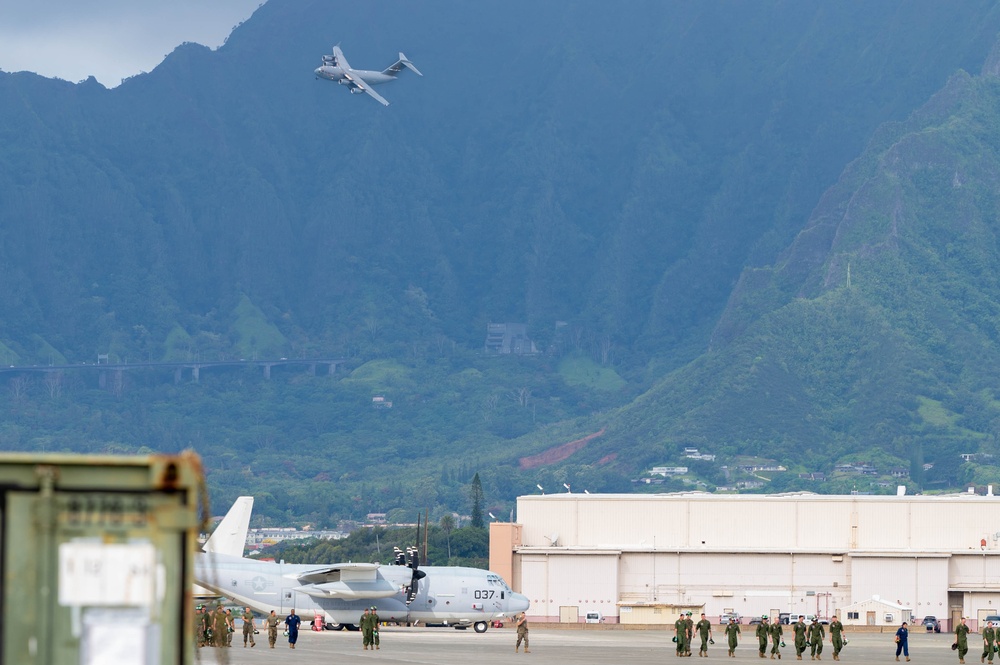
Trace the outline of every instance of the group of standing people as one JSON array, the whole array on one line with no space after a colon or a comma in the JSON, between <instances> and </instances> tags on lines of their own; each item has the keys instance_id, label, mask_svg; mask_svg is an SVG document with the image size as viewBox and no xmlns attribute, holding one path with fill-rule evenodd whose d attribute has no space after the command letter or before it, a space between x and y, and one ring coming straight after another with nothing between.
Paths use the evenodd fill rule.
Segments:
<instances>
[{"instance_id":1,"label":"group of standing people","mask_svg":"<svg viewBox=\"0 0 1000 665\"><path fill-rule=\"evenodd\" d=\"M195 617L195 632L197 646L231 647L232 637L235 632L234 617L231 610L224 610L220 603L214 611L201 605L196 606ZM255 647L254 635L257 634L255 616L250 607L245 607L241 617L243 621L242 628L244 647ZM273 609L269 615L261 619L261 627L267 630L270 647L274 649L277 638L277 630L280 620ZM300 620L293 609L284 622L289 639L289 647L295 648Z\"/></svg>"},{"instance_id":2,"label":"group of standing people","mask_svg":"<svg viewBox=\"0 0 1000 665\"><path fill-rule=\"evenodd\" d=\"M359 621L359 628L362 633L363 641L363 646L365 650L378 650L380 647L380 641L378 628L380 620L375 607L366 608Z\"/></svg>"},{"instance_id":3,"label":"group of standing people","mask_svg":"<svg viewBox=\"0 0 1000 665\"><path fill-rule=\"evenodd\" d=\"M224 610L220 603L214 611L201 605L196 606L195 619L196 642L199 647L207 646L222 647L231 647L232 635L234 628L234 620L231 610Z\"/></svg>"},{"instance_id":4,"label":"group of standing people","mask_svg":"<svg viewBox=\"0 0 1000 665\"><path fill-rule=\"evenodd\" d=\"M707 648L709 643L715 644L711 637L711 624L702 612L700 621L695 625L690 611L682 615L675 623L676 636L674 640L676 644L676 656L681 657L691 657L691 644L695 631L701 637L701 646L699 650L699 657L707 656Z\"/></svg>"},{"instance_id":5,"label":"group of standing people","mask_svg":"<svg viewBox=\"0 0 1000 665\"><path fill-rule=\"evenodd\" d=\"M1000 639L1000 630L989 623L982 630L982 636L984 644L981 659L981 663L989 662L993 663L994 655L998 649L998 639ZM958 651L959 661L960 665L965 663L964 659L969 650L968 641L968 635L971 630L967 623L967 618L963 617L960 623L956 628L956 640L952 647Z\"/></svg>"},{"instance_id":6,"label":"group of standing people","mask_svg":"<svg viewBox=\"0 0 1000 665\"><path fill-rule=\"evenodd\" d=\"M693 624L692 612L688 611L675 622L676 657L691 657L691 643L696 632L700 638L699 657L708 657L708 644L713 644L711 623L702 612L700 622ZM800 615L797 622L791 626L795 636L796 657L800 661L807 646L811 648L811 659L820 661L826 632L823 625L815 619L808 626ZM758 656L766 659L769 640L771 644L770 659L781 659L780 647L784 647L783 636L783 625L776 619L772 624L767 616L762 616L754 634L758 640ZM730 618L724 629L728 647L728 657L734 657L742 630L734 617ZM829 625L834 660L840 661L840 653L845 643L843 639L843 625L836 617Z\"/></svg>"}]
</instances>

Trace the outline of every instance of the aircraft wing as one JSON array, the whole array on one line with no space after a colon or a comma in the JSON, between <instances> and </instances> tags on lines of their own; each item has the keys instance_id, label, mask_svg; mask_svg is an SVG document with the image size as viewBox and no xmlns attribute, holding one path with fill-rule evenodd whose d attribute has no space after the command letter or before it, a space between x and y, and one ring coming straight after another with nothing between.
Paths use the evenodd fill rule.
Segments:
<instances>
[{"instance_id":1,"label":"aircraft wing","mask_svg":"<svg viewBox=\"0 0 1000 665\"><path fill-rule=\"evenodd\" d=\"M346 563L297 573L290 573L284 577L296 580L303 584L318 584L330 582L351 581L373 581L379 576L377 572L380 564L374 563Z\"/></svg>"},{"instance_id":2,"label":"aircraft wing","mask_svg":"<svg viewBox=\"0 0 1000 665\"><path fill-rule=\"evenodd\" d=\"M379 564L363 563L348 563L286 575L287 578L294 579L303 584L295 590L313 597L353 599L385 598L399 593L400 589L378 573Z\"/></svg>"},{"instance_id":3,"label":"aircraft wing","mask_svg":"<svg viewBox=\"0 0 1000 665\"><path fill-rule=\"evenodd\" d=\"M346 70L344 73L345 78L350 81L351 85L362 90L377 100L384 106L388 106L389 102L376 92L371 86L355 73Z\"/></svg>"},{"instance_id":4,"label":"aircraft wing","mask_svg":"<svg viewBox=\"0 0 1000 665\"><path fill-rule=\"evenodd\" d=\"M339 45L333 46L333 65L341 67L344 71L350 70L350 66Z\"/></svg>"}]
</instances>

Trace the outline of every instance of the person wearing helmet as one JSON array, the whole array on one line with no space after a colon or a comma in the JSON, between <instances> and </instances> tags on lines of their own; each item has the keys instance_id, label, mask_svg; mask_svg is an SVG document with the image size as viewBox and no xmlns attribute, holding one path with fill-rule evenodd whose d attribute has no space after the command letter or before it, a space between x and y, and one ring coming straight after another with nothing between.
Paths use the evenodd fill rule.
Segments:
<instances>
[{"instance_id":1,"label":"person wearing helmet","mask_svg":"<svg viewBox=\"0 0 1000 665\"><path fill-rule=\"evenodd\" d=\"M692 611L687 611L684 621L685 623L685 649L682 655L690 657L691 653L691 645L693 640L694 624L692 617Z\"/></svg>"}]
</instances>

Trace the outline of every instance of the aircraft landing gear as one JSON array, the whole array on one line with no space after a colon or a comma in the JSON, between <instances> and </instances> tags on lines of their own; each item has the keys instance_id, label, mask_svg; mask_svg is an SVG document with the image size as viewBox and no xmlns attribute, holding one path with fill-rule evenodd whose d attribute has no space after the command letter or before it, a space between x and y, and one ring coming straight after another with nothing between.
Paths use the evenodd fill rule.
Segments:
<instances>
[{"instance_id":1,"label":"aircraft landing gear","mask_svg":"<svg viewBox=\"0 0 1000 665\"><path fill-rule=\"evenodd\" d=\"M474 625L474 629L476 633L485 633L488 628L488 623L484 621L477 621Z\"/></svg>"}]
</instances>

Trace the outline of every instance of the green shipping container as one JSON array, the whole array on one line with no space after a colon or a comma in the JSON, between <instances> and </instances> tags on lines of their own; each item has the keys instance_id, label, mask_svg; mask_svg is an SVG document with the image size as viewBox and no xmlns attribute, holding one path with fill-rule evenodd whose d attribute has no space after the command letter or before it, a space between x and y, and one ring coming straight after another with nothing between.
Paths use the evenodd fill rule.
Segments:
<instances>
[{"instance_id":1,"label":"green shipping container","mask_svg":"<svg viewBox=\"0 0 1000 665\"><path fill-rule=\"evenodd\" d=\"M0 629L0 665L95 665L102 662L123 665L185 665L193 662L192 607L193 558L201 521L204 487L200 458L191 452L173 456L126 457L18 454L0 454L0 573L2 577Z\"/></svg>"}]
</instances>

